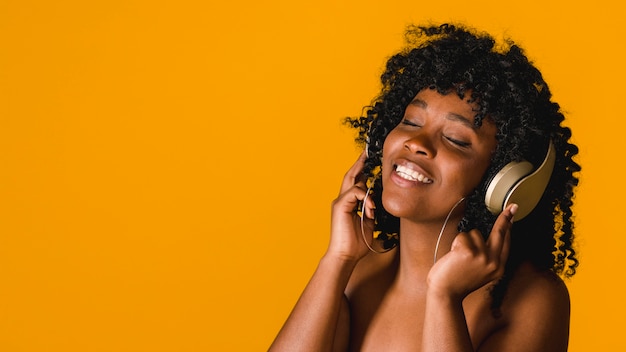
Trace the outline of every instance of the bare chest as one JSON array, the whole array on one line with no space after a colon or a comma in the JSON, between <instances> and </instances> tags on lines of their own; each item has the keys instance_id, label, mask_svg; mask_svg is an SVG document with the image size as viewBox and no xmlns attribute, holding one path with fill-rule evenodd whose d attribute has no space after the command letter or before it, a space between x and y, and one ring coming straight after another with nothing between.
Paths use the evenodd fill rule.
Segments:
<instances>
[{"instance_id":1,"label":"bare chest","mask_svg":"<svg viewBox=\"0 0 626 352\"><path fill-rule=\"evenodd\" d=\"M389 294L382 297L373 297L369 301L365 299L356 301L351 308L351 316L350 351L402 351L415 350L415 346L421 346L421 333L423 329L425 302L425 295L421 294L410 297Z\"/></svg>"},{"instance_id":2,"label":"bare chest","mask_svg":"<svg viewBox=\"0 0 626 352\"><path fill-rule=\"evenodd\" d=\"M422 336L426 303L425 292L409 295L388 293L380 296L358 297L351 305L350 351L419 351L422 341ZM491 314L489 307L489 298L486 291L480 290L468 296L464 302L464 312L472 340L475 346L479 345L495 328L497 323Z\"/></svg>"}]
</instances>

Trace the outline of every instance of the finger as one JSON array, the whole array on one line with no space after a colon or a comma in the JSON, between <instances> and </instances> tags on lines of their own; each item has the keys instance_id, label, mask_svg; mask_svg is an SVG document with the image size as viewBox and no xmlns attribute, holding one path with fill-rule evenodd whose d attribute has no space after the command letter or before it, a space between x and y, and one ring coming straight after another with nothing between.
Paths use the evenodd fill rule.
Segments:
<instances>
[{"instance_id":1,"label":"finger","mask_svg":"<svg viewBox=\"0 0 626 352\"><path fill-rule=\"evenodd\" d=\"M517 210L517 204L512 204L504 210L497 218L489 237L487 241L487 247L492 257L502 257L503 254L506 254L505 259L508 255L509 245L507 242L511 242L509 238L514 215ZM506 253L504 253L505 245L506 243Z\"/></svg>"},{"instance_id":2,"label":"finger","mask_svg":"<svg viewBox=\"0 0 626 352\"><path fill-rule=\"evenodd\" d=\"M454 237L451 247L451 251L457 251L462 249L466 249L472 252L476 252L476 246L471 234L467 232L460 232Z\"/></svg>"},{"instance_id":3,"label":"finger","mask_svg":"<svg viewBox=\"0 0 626 352\"><path fill-rule=\"evenodd\" d=\"M370 219L374 219L374 211L376 208L374 202L371 197L367 196L366 195L364 202L363 201L364 216L365 216Z\"/></svg>"},{"instance_id":4,"label":"finger","mask_svg":"<svg viewBox=\"0 0 626 352\"><path fill-rule=\"evenodd\" d=\"M511 230L514 219L515 212L516 212L518 207L517 204L512 204L509 208L510 216L509 220L511 224L509 228L509 230L505 235L503 246L500 258L502 263L505 263L508 257L510 249L511 239Z\"/></svg>"},{"instance_id":5,"label":"finger","mask_svg":"<svg viewBox=\"0 0 626 352\"><path fill-rule=\"evenodd\" d=\"M357 183L357 179L361 176L365 161L367 157L365 152L362 152L356 162L352 166L346 173L342 182L340 190L340 194L345 193L351 187Z\"/></svg>"},{"instance_id":6,"label":"finger","mask_svg":"<svg viewBox=\"0 0 626 352\"><path fill-rule=\"evenodd\" d=\"M511 239L510 229L505 235L504 241L501 253L500 254L500 262L502 263L506 263L509 254Z\"/></svg>"},{"instance_id":7,"label":"finger","mask_svg":"<svg viewBox=\"0 0 626 352\"><path fill-rule=\"evenodd\" d=\"M486 250L486 244L484 238L482 234L479 230L475 229L469 231L469 237L471 240L472 248L478 252L485 252Z\"/></svg>"},{"instance_id":8,"label":"finger","mask_svg":"<svg viewBox=\"0 0 626 352\"><path fill-rule=\"evenodd\" d=\"M365 198L366 192L363 188L363 184L357 184L349 188L344 192L335 200L333 205L335 209L348 213L352 213L356 210L362 210L355 207ZM368 198L368 202L370 201Z\"/></svg>"}]
</instances>

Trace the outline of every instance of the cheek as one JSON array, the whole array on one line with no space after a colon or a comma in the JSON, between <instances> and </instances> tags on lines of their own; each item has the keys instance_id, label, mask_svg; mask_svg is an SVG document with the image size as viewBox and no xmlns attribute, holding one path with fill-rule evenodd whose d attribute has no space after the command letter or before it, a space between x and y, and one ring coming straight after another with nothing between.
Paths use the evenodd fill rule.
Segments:
<instances>
[{"instance_id":1,"label":"cheek","mask_svg":"<svg viewBox=\"0 0 626 352\"><path fill-rule=\"evenodd\" d=\"M466 184L468 188L468 193L477 187L478 187L484 176L490 164L490 160L476 160L473 162L465 165L465 170L467 177Z\"/></svg>"},{"instance_id":2,"label":"cheek","mask_svg":"<svg viewBox=\"0 0 626 352\"><path fill-rule=\"evenodd\" d=\"M447 184L450 190L458 190L453 193L458 193L466 196L472 192L477 187L478 187L488 167L488 163L482 160L472 160L466 160L447 163L451 166L444 172L450 175L455 175L449 180L452 184Z\"/></svg>"},{"instance_id":3,"label":"cheek","mask_svg":"<svg viewBox=\"0 0 626 352\"><path fill-rule=\"evenodd\" d=\"M389 132L383 143L383 157L385 157L390 151L395 149L400 142L401 144L400 134L395 127L393 130Z\"/></svg>"}]
</instances>

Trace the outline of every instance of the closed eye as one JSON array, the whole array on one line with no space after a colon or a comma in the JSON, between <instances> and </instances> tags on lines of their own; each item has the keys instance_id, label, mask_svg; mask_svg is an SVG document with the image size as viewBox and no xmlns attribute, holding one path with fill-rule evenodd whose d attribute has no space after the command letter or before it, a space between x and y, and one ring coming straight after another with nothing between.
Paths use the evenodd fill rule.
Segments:
<instances>
[{"instance_id":1,"label":"closed eye","mask_svg":"<svg viewBox=\"0 0 626 352\"><path fill-rule=\"evenodd\" d=\"M402 124L415 127L421 127L421 126L407 119L403 119L401 122Z\"/></svg>"},{"instance_id":2,"label":"closed eye","mask_svg":"<svg viewBox=\"0 0 626 352\"><path fill-rule=\"evenodd\" d=\"M462 141L449 137L446 136L445 138L452 143L458 146L465 148L469 147L471 144L472 143Z\"/></svg>"}]
</instances>

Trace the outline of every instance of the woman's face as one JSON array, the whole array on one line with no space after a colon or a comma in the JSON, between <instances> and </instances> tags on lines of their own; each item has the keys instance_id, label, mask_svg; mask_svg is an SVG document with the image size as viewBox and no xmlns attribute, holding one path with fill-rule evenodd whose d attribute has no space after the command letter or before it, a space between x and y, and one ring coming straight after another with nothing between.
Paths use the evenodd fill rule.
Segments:
<instances>
[{"instance_id":1,"label":"woman's face","mask_svg":"<svg viewBox=\"0 0 626 352\"><path fill-rule=\"evenodd\" d=\"M443 95L434 90L426 89L419 92L407 107L402 121L388 134L383 147L382 179L383 185L382 203L386 210L392 215L417 221L437 221L446 216L454 204L463 197L468 196L479 183L490 164L492 154L496 147L496 126L486 118L480 127L474 126L475 104L471 104L454 93Z\"/></svg>"}]
</instances>

